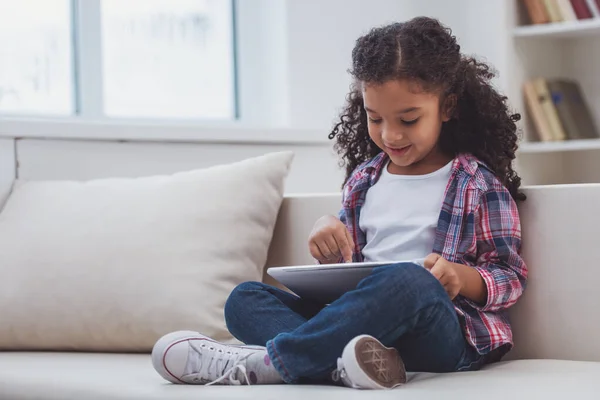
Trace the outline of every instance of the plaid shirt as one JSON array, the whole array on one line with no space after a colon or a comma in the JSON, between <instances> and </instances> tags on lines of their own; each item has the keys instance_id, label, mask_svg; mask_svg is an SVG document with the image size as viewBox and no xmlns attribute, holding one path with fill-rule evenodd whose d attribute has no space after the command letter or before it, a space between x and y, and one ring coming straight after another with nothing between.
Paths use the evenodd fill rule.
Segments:
<instances>
[{"instance_id":1,"label":"plaid shirt","mask_svg":"<svg viewBox=\"0 0 600 400\"><path fill-rule=\"evenodd\" d=\"M454 299L454 306L464 328L467 341L482 355L498 349L502 354L512 348L512 334L506 310L515 303L522 293L526 284L527 268L520 255L521 237L520 221L516 204L508 191L485 165L470 154L461 154L454 160L439 218L432 252L439 254L449 261L472 266L480 273L487 287L488 298L485 305L478 304L460 295ZM359 217L368 189L376 183L389 157L383 152L358 167L345 185L343 192L343 208L340 213L340 219L347 227L354 240L353 262L363 262L362 249L366 243L366 235L359 228Z\"/></svg>"}]
</instances>

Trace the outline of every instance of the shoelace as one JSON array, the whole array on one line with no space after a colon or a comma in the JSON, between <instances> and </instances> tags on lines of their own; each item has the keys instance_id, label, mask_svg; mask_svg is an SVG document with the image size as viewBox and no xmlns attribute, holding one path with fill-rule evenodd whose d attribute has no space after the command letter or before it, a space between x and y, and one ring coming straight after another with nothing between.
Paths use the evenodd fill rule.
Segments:
<instances>
[{"instance_id":1,"label":"shoelace","mask_svg":"<svg viewBox=\"0 0 600 400\"><path fill-rule=\"evenodd\" d=\"M341 378L342 380L342 374L345 378L346 372L343 365L341 358L337 358L337 368L333 370L331 374L331 379L335 382L339 382Z\"/></svg>"},{"instance_id":2,"label":"shoelace","mask_svg":"<svg viewBox=\"0 0 600 400\"><path fill-rule=\"evenodd\" d=\"M348 377L341 358L338 358L337 363L337 368L331 373L331 377L334 382L338 382L340 381L346 385L347 386L352 387L356 387L349 379Z\"/></svg>"},{"instance_id":3,"label":"shoelace","mask_svg":"<svg viewBox=\"0 0 600 400\"><path fill-rule=\"evenodd\" d=\"M247 374L246 367L240 364L236 364L231 368L224 373L221 377L205 385L208 386L214 385L220 383L225 380L229 379L230 384L238 386L242 384L242 381L236 378L235 372L240 372L245 379L246 384L249 385L251 384Z\"/></svg>"},{"instance_id":4,"label":"shoelace","mask_svg":"<svg viewBox=\"0 0 600 400\"><path fill-rule=\"evenodd\" d=\"M331 377L334 382L338 382L344 377L346 377L346 373L345 370L336 369L331 373Z\"/></svg>"},{"instance_id":5,"label":"shoelace","mask_svg":"<svg viewBox=\"0 0 600 400\"><path fill-rule=\"evenodd\" d=\"M244 377L246 385L250 385L250 381L248 378L246 368L244 364L247 359L252 353L245 354L235 353L229 351L225 352L217 348L208 346L204 344L200 346L190 343L193 350L199 354L202 359L202 364L200 369L195 375L194 381L205 381L207 386L218 384L227 380L233 385L240 385L244 382L240 379ZM207 363L207 353L213 353ZM208 382L206 379L208 376Z\"/></svg>"}]
</instances>

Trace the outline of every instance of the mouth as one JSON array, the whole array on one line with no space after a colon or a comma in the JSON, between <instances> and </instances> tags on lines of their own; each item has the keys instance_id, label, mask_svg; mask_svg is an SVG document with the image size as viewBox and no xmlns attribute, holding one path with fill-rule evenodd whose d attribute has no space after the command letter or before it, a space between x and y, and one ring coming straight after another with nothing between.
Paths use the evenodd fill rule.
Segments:
<instances>
[{"instance_id":1,"label":"mouth","mask_svg":"<svg viewBox=\"0 0 600 400\"><path fill-rule=\"evenodd\" d=\"M413 145L405 145L407 146L399 147L392 147L386 146L387 152L391 155L397 156L401 156L407 153L412 146Z\"/></svg>"}]
</instances>

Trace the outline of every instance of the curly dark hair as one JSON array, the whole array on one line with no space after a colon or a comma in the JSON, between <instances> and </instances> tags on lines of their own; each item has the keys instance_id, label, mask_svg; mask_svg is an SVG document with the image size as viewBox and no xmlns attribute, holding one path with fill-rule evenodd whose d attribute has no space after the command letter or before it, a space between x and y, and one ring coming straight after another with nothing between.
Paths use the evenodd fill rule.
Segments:
<instances>
[{"instance_id":1,"label":"curly dark hair","mask_svg":"<svg viewBox=\"0 0 600 400\"><path fill-rule=\"evenodd\" d=\"M355 80L347 97L347 102L338 122L334 126L328 138L336 140L335 148L342 159L341 164L346 170L345 183L358 165L372 158L382 151L369 138L367 115L363 104L362 83L381 84L393 79L407 79L416 81L424 91L440 94L440 105L452 95L456 101L449 121L443 123L439 144L444 153L451 155L470 153L486 163L508 190L515 200L525 200L525 195L519 191L521 179L513 169L512 164L517 148L518 137L516 123L521 118L519 114L510 113L506 102L507 98L496 91L490 81L496 75L489 65L460 53L460 47L450 29L442 25L437 19L418 17L406 22L396 23L373 29L357 40L352 53L352 67L349 72Z\"/></svg>"}]
</instances>

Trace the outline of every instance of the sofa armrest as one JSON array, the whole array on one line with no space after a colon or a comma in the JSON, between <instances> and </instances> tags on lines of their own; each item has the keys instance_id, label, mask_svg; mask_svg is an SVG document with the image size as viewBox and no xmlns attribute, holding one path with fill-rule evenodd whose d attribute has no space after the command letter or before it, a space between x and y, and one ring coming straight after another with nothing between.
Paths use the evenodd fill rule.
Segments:
<instances>
[{"instance_id":1,"label":"sofa armrest","mask_svg":"<svg viewBox=\"0 0 600 400\"><path fill-rule=\"evenodd\" d=\"M600 361L600 314L597 309L600 304L600 291L597 286L600 279L600 269L598 265L597 249L600 241L600 214L597 209L600 199L600 184L562 185L528 187L524 191L529 198L520 205L523 240L523 257L528 266L529 274L527 287L522 297L511 310L511 320L513 325L515 345L511 358L541 358L592 361Z\"/></svg>"}]
</instances>

